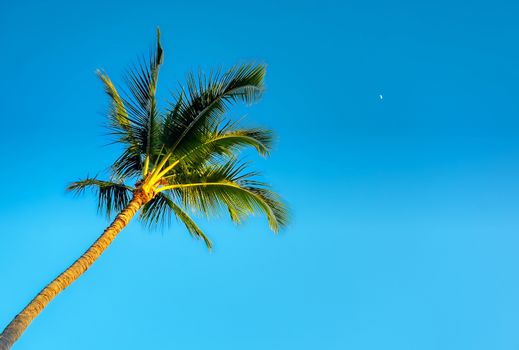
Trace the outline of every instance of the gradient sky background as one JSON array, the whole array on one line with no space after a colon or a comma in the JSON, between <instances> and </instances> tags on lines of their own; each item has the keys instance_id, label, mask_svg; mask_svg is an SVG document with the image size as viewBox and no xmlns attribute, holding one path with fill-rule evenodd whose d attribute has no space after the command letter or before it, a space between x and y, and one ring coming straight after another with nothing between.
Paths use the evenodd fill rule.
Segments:
<instances>
[{"instance_id":1,"label":"gradient sky background","mask_svg":"<svg viewBox=\"0 0 519 350\"><path fill-rule=\"evenodd\" d=\"M104 170L117 155L117 148L105 146L103 111L107 101L94 72L99 66L119 82L124 70L153 45L155 26L161 25L165 58L160 80L163 97L189 70L256 60L268 63L267 92L261 103L248 110L248 123L273 127L280 138L270 160L258 159L258 166L290 204L294 216L290 227L277 237L270 233L264 219L257 217L238 229L224 219L201 223L215 243L215 251L209 254L200 241L195 241L176 223L168 230L150 232L134 221L88 272L48 306L27 331L14 349L263 349L411 349L517 349L519 345L519 48L519 3L515 1L295 1L291 2L89 1L4 1L0 2L1 136L2 158L0 216L0 324L2 328L46 284L86 249L109 223L97 214L93 195L77 199L63 191L68 182Z\"/></svg>"}]
</instances>

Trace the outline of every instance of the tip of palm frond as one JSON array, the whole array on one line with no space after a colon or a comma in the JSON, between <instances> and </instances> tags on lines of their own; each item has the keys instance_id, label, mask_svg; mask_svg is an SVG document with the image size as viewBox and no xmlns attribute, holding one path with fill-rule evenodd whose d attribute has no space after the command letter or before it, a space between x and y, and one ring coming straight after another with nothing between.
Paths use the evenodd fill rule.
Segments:
<instances>
[{"instance_id":1,"label":"tip of palm frond","mask_svg":"<svg viewBox=\"0 0 519 350\"><path fill-rule=\"evenodd\" d=\"M238 82L240 83L239 94L241 99L248 105L250 105L258 101L261 97L265 89L264 82L266 71L266 64L250 62L252 63L241 64L235 65L228 69L224 75L231 86Z\"/></svg>"},{"instance_id":2,"label":"tip of palm frond","mask_svg":"<svg viewBox=\"0 0 519 350\"><path fill-rule=\"evenodd\" d=\"M281 230L285 228L288 224L290 219L290 215L289 210L287 206L278 194L264 187L259 187L252 190L254 192L263 200L267 207L267 216L270 229L276 234Z\"/></svg>"},{"instance_id":3,"label":"tip of palm frond","mask_svg":"<svg viewBox=\"0 0 519 350\"><path fill-rule=\"evenodd\" d=\"M107 74L106 72L101 69L96 69L95 73L98 78L105 84L105 88L108 89L115 89L115 88L111 80Z\"/></svg>"},{"instance_id":4,"label":"tip of palm frond","mask_svg":"<svg viewBox=\"0 0 519 350\"><path fill-rule=\"evenodd\" d=\"M66 186L65 191L68 192L72 192L77 195L79 195L83 193L85 189L94 184L98 181L96 176L92 177L88 176L86 178L71 182Z\"/></svg>"},{"instance_id":5,"label":"tip of palm frond","mask_svg":"<svg viewBox=\"0 0 519 350\"><path fill-rule=\"evenodd\" d=\"M163 63L163 51L160 40L161 36L161 34L159 26L158 25L156 30L157 36L157 46L156 51L157 49L156 56L156 64L159 65Z\"/></svg>"},{"instance_id":6,"label":"tip of palm frond","mask_svg":"<svg viewBox=\"0 0 519 350\"><path fill-rule=\"evenodd\" d=\"M78 182L71 182L65 187L65 191L68 192L74 192L76 195L79 194L80 190L80 186L79 186Z\"/></svg>"},{"instance_id":7,"label":"tip of palm frond","mask_svg":"<svg viewBox=\"0 0 519 350\"><path fill-rule=\"evenodd\" d=\"M109 80L108 76L104 70L98 68L98 69L95 70L95 75L104 82L106 82L106 80Z\"/></svg>"},{"instance_id":8,"label":"tip of palm frond","mask_svg":"<svg viewBox=\"0 0 519 350\"><path fill-rule=\"evenodd\" d=\"M290 221L290 212L286 205L283 203L278 203L277 207L274 208L274 210L276 218L276 228L271 230L276 234L277 234L282 230L284 230L288 225Z\"/></svg>"},{"instance_id":9,"label":"tip of palm frond","mask_svg":"<svg viewBox=\"0 0 519 350\"><path fill-rule=\"evenodd\" d=\"M210 240L205 236L204 235L203 239L209 252L212 252L213 250L213 245L211 240Z\"/></svg>"}]
</instances>

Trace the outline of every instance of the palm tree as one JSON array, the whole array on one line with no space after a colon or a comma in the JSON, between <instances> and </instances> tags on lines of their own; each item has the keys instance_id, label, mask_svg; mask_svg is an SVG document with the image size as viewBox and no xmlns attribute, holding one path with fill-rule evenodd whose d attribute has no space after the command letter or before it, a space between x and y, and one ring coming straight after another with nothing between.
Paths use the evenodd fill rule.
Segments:
<instances>
[{"instance_id":1,"label":"palm tree","mask_svg":"<svg viewBox=\"0 0 519 350\"><path fill-rule=\"evenodd\" d=\"M36 316L44 309L51 300L71 284L92 265L139 210L139 219L149 226L163 222L173 215L181 221L192 236L202 239L210 250L211 242L191 217L190 212L210 216L225 210L234 222L239 223L247 216L257 213L266 215L270 228L275 232L287 224L287 211L279 196L270 190L268 184L257 180L258 172L246 170L248 165L239 159L241 149L252 146L262 157L269 154L273 138L271 130L241 127L226 114L230 107L240 102L251 104L260 98L264 89L265 66L258 64L237 65L225 71L218 70L207 74L201 73L187 75L187 84L174 94L168 108L162 111L157 105L156 93L159 71L164 56L160 41L160 31L157 29L157 44L148 57L126 75L126 93L120 94L108 76L102 71L97 72L110 99L108 126L117 143L123 146L123 151L111 166L109 180L103 180L93 177L71 183L67 189L79 194L91 188L97 193L99 209L109 216L114 212L119 212L111 224L83 255L42 290L9 324L0 335L0 350L10 349Z\"/></svg>"}]
</instances>

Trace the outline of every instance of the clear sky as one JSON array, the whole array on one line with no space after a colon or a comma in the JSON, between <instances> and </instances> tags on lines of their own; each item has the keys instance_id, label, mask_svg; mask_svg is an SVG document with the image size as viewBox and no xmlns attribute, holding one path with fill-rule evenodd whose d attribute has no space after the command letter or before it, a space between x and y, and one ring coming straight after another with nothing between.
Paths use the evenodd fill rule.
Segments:
<instances>
[{"instance_id":1,"label":"clear sky","mask_svg":"<svg viewBox=\"0 0 519 350\"><path fill-rule=\"evenodd\" d=\"M94 70L102 67L118 82L126 68L153 45L155 26L161 25L165 58L160 81L163 97L190 70L253 60L268 63L267 92L261 103L248 110L248 123L272 127L280 137L271 158L257 164L292 207L293 219L288 229L275 237L262 218L255 218L239 228L222 219L201 223L216 245L213 253L208 253L200 241L194 241L176 222L169 230L148 232L137 222L127 227L92 269L52 302L29 328L14 349L166 349L431 350L519 349L519 45L518 1L295 1L291 2L211 1L4 1L0 3L1 134L0 269L0 327L5 326L38 291L84 251L109 222L96 213L94 196L74 198L63 191L68 182L103 171L117 155L117 149L107 146L102 125L107 102Z\"/></svg>"}]
</instances>

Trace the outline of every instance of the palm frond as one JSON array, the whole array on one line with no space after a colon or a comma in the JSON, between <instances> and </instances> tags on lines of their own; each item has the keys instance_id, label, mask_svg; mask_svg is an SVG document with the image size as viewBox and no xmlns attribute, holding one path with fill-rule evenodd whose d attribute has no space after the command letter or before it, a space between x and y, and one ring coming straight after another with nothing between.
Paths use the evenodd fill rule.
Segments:
<instances>
[{"instance_id":1,"label":"palm frond","mask_svg":"<svg viewBox=\"0 0 519 350\"><path fill-rule=\"evenodd\" d=\"M181 166L197 167L207 163L218 161L223 156L229 158L234 158L240 150L246 147L252 147L256 149L260 155L267 156L271 150L273 137L271 130L257 128L245 129L223 130L208 134L205 138L184 153L176 156L170 161L178 163ZM173 170L172 174L176 173Z\"/></svg>"},{"instance_id":2,"label":"palm frond","mask_svg":"<svg viewBox=\"0 0 519 350\"><path fill-rule=\"evenodd\" d=\"M255 179L259 174L255 172L246 172L246 164L240 163L234 158L225 163L218 165L210 165L205 168L197 169L190 173L179 174L175 179L176 183L163 187L167 190L171 191L180 198L184 206L192 208L208 216L213 215L225 208L230 215L232 220L238 223L248 216L260 212L266 215L271 229L276 232L288 223L288 210L277 195L269 189L267 184Z\"/></svg>"},{"instance_id":3,"label":"palm frond","mask_svg":"<svg viewBox=\"0 0 519 350\"><path fill-rule=\"evenodd\" d=\"M96 74L103 83L106 93L110 99L109 122L109 127L114 130L114 132L122 135L126 135L131 139L131 128L130 121L128 118L128 113L126 109L123 101L113 83L107 74L101 70L97 70Z\"/></svg>"},{"instance_id":4,"label":"palm frond","mask_svg":"<svg viewBox=\"0 0 519 350\"><path fill-rule=\"evenodd\" d=\"M268 189L255 186L251 186L243 187L236 184L224 182L195 183L184 186L180 186L174 189L186 205L209 215L226 207L233 221L239 223L245 218L258 212L263 213L267 218L272 231L277 232L288 224L288 212L285 206L279 199L276 194Z\"/></svg>"},{"instance_id":5,"label":"palm frond","mask_svg":"<svg viewBox=\"0 0 519 350\"><path fill-rule=\"evenodd\" d=\"M163 61L163 50L160 41L160 31L157 29L157 40L155 50L150 51L149 59L142 60L127 73L125 79L129 92L124 100L129 115L132 122L133 147L138 149L139 152L144 158L151 159L160 146L159 138L161 128L160 113L157 105L156 96L159 69ZM147 166L146 162L143 166Z\"/></svg>"},{"instance_id":6,"label":"palm frond","mask_svg":"<svg viewBox=\"0 0 519 350\"><path fill-rule=\"evenodd\" d=\"M124 181L130 178L137 178L142 175L143 163L142 157L139 150L136 146L128 146L123 152L115 161L112 165L110 171L111 169L112 178L120 181Z\"/></svg>"},{"instance_id":7,"label":"palm frond","mask_svg":"<svg viewBox=\"0 0 519 350\"><path fill-rule=\"evenodd\" d=\"M98 211L105 213L107 217L110 217L113 212L118 212L124 209L130 201L133 188L130 187L122 183L98 180L99 179L95 178L88 178L79 181L73 182L67 186L66 190L78 194L82 194L86 189L90 189L98 196Z\"/></svg>"},{"instance_id":8,"label":"palm frond","mask_svg":"<svg viewBox=\"0 0 519 350\"><path fill-rule=\"evenodd\" d=\"M173 213L177 219L178 219L183 223L190 234L195 238L203 240L210 251L212 248L212 243L208 237L203 232L189 215L165 193L159 193L149 202L143 206L140 217L143 222L148 226L161 225L169 225L171 220L171 214Z\"/></svg>"},{"instance_id":9,"label":"palm frond","mask_svg":"<svg viewBox=\"0 0 519 350\"><path fill-rule=\"evenodd\" d=\"M197 76L189 74L187 78L187 97L177 98L166 117L166 123L168 127L164 129L162 139L168 149L173 151L179 148L188 149L190 144L196 143L200 136L220 123L226 110L233 104L240 101L250 104L259 99L264 89L265 66L260 64L245 64L232 67L223 74L218 71L212 72L208 75L200 70Z\"/></svg>"}]
</instances>

